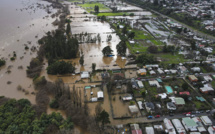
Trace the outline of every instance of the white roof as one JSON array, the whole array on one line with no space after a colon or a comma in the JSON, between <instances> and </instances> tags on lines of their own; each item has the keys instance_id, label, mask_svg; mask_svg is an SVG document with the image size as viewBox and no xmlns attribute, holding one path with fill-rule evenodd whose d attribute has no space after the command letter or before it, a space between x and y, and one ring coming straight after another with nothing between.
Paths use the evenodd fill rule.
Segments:
<instances>
[{"instance_id":1,"label":"white roof","mask_svg":"<svg viewBox=\"0 0 215 134\"><path fill-rule=\"evenodd\" d=\"M129 41L130 44L134 44L136 42L134 41Z\"/></svg>"},{"instance_id":2,"label":"white roof","mask_svg":"<svg viewBox=\"0 0 215 134\"><path fill-rule=\"evenodd\" d=\"M91 101L95 102L95 101L99 100L95 97L94 97L90 99L92 100Z\"/></svg>"},{"instance_id":3,"label":"white roof","mask_svg":"<svg viewBox=\"0 0 215 134\"><path fill-rule=\"evenodd\" d=\"M165 93L160 93L162 94L157 94L162 98L160 99L164 99L167 98L167 94Z\"/></svg>"},{"instance_id":4,"label":"white roof","mask_svg":"<svg viewBox=\"0 0 215 134\"><path fill-rule=\"evenodd\" d=\"M206 83L203 88L202 86L201 88L200 88L202 92L213 91L215 90L213 88L208 86Z\"/></svg>"},{"instance_id":5,"label":"white roof","mask_svg":"<svg viewBox=\"0 0 215 134\"><path fill-rule=\"evenodd\" d=\"M166 128L169 133L170 134L176 134L175 130L170 120L166 118L164 120L164 124Z\"/></svg>"},{"instance_id":6,"label":"white roof","mask_svg":"<svg viewBox=\"0 0 215 134\"><path fill-rule=\"evenodd\" d=\"M146 127L145 130L146 130L146 134L154 134L154 130L153 127Z\"/></svg>"},{"instance_id":7,"label":"white roof","mask_svg":"<svg viewBox=\"0 0 215 134\"><path fill-rule=\"evenodd\" d=\"M147 72L146 69L142 68L138 70L141 72L139 73Z\"/></svg>"},{"instance_id":8,"label":"white roof","mask_svg":"<svg viewBox=\"0 0 215 134\"><path fill-rule=\"evenodd\" d=\"M215 132L215 126L210 126L208 129L209 134L214 134Z\"/></svg>"},{"instance_id":9,"label":"white roof","mask_svg":"<svg viewBox=\"0 0 215 134\"><path fill-rule=\"evenodd\" d=\"M172 119L172 121L178 133L186 133L186 132L184 128L179 119Z\"/></svg>"},{"instance_id":10,"label":"white roof","mask_svg":"<svg viewBox=\"0 0 215 134\"><path fill-rule=\"evenodd\" d=\"M143 88L144 87L142 81L137 81L138 86L141 88Z\"/></svg>"},{"instance_id":11,"label":"white roof","mask_svg":"<svg viewBox=\"0 0 215 134\"><path fill-rule=\"evenodd\" d=\"M153 71L148 72L151 74L156 74L155 71L151 70Z\"/></svg>"},{"instance_id":12,"label":"white roof","mask_svg":"<svg viewBox=\"0 0 215 134\"><path fill-rule=\"evenodd\" d=\"M89 72L82 72L81 74L81 78L89 78Z\"/></svg>"},{"instance_id":13,"label":"white roof","mask_svg":"<svg viewBox=\"0 0 215 134\"><path fill-rule=\"evenodd\" d=\"M150 86L156 85L157 87L161 87L159 83L157 82L159 81L154 80L153 81L149 81Z\"/></svg>"},{"instance_id":14,"label":"white roof","mask_svg":"<svg viewBox=\"0 0 215 134\"><path fill-rule=\"evenodd\" d=\"M97 92L97 97L100 98L104 98L104 95L102 91L98 91L100 92Z\"/></svg>"},{"instance_id":15,"label":"white roof","mask_svg":"<svg viewBox=\"0 0 215 134\"><path fill-rule=\"evenodd\" d=\"M211 124L212 126L212 121L210 120L208 116L202 116L200 117L201 119L205 124L206 126L206 124L209 125Z\"/></svg>"},{"instance_id":16,"label":"white roof","mask_svg":"<svg viewBox=\"0 0 215 134\"><path fill-rule=\"evenodd\" d=\"M129 108L130 112L133 113L138 113L138 107L135 105L130 105Z\"/></svg>"},{"instance_id":17,"label":"white roof","mask_svg":"<svg viewBox=\"0 0 215 134\"><path fill-rule=\"evenodd\" d=\"M140 109L144 109L143 105L141 104L143 104L142 101L138 101L137 103Z\"/></svg>"}]
</instances>

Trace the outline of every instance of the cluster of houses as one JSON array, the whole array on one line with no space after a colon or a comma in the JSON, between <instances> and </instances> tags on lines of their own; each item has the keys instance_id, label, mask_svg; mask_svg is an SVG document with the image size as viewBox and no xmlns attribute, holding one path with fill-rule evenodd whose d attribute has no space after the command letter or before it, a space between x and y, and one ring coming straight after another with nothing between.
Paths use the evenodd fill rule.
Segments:
<instances>
[{"instance_id":1,"label":"cluster of houses","mask_svg":"<svg viewBox=\"0 0 215 134\"><path fill-rule=\"evenodd\" d=\"M144 134L142 133L149 134L161 133L178 134L187 134L185 133L194 134L198 134L205 133L214 134L215 132L215 126L213 126L211 119L207 116L202 116L200 117L192 117L194 118L187 117L180 119L171 119L164 118L163 122L160 122L153 125L154 124L143 126L145 127L140 127L140 125L138 124L130 124L130 132L133 134ZM127 128L126 131L124 130L125 134L128 130Z\"/></svg>"}]
</instances>

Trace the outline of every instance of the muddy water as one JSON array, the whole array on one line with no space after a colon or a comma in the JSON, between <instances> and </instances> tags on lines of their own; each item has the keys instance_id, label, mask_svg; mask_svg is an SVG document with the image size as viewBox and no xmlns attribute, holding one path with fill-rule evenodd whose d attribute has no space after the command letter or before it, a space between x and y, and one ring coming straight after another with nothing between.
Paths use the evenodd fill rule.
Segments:
<instances>
[{"instance_id":1,"label":"muddy water","mask_svg":"<svg viewBox=\"0 0 215 134\"><path fill-rule=\"evenodd\" d=\"M25 98L29 99L32 103L35 103L35 95L30 93L35 92L32 85L32 79L26 78L26 70L32 57L36 57L36 52L31 52L30 50L26 51L24 43L30 48L34 46L38 48L37 40L42 37L48 30L56 29L50 24L55 20L47 16L47 13L43 7L35 8L38 6L37 2L46 6L50 4L44 1L36 0L1 0L0 9L0 30L1 28L0 37L0 58L6 58L6 66L1 68L0 73L0 83L1 87L0 90L0 94L7 97L14 98L18 99ZM17 57L15 61L10 61L10 56L11 58L15 50ZM17 88L18 85L20 85L24 88L26 92L18 91ZM52 13L56 12L56 9L49 8ZM4 72L8 70L12 71L9 74ZM12 84L6 84L9 80ZM21 66L22 66L22 69L17 69ZM24 95L28 93L28 95Z\"/></svg>"}]
</instances>

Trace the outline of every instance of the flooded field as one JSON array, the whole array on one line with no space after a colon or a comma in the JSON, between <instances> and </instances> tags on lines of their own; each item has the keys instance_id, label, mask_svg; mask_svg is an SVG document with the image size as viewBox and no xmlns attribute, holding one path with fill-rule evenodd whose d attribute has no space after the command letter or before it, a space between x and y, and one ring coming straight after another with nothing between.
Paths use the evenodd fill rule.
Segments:
<instances>
[{"instance_id":1,"label":"flooded field","mask_svg":"<svg viewBox=\"0 0 215 134\"><path fill-rule=\"evenodd\" d=\"M35 96L33 92L35 92L32 83L32 79L26 78L26 70L32 57L36 57L36 52L32 52L30 49L33 47L38 48L37 40L43 36L47 32L56 28L51 24L55 18L51 18L47 11L47 5L51 5L45 1L35 0L2 0L0 7L1 12L0 13L0 27L1 31L0 36L0 57L6 59L6 65L0 69L0 83L1 87L0 90L0 94L7 97L14 98L18 99L25 98L29 99L32 103L35 103ZM10 59L13 55L13 53L16 53L16 57L15 61L11 61ZM58 10L49 7L49 12L54 13ZM16 90L18 85L21 85L24 90L20 91ZM29 46L29 50L25 50L25 46Z\"/></svg>"}]
</instances>

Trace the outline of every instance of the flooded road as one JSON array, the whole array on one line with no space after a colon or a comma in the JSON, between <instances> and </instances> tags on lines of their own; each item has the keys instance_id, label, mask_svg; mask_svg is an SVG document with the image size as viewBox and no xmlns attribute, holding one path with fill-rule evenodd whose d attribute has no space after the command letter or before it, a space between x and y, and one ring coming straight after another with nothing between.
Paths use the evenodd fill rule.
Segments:
<instances>
[{"instance_id":1,"label":"flooded road","mask_svg":"<svg viewBox=\"0 0 215 134\"><path fill-rule=\"evenodd\" d=\"M26 70L32 57L36 57L36 52L32 52L30 49L34 47L38 48L37 40L43 36L47 32L56 28L51 25L55 18L52 19L46 11L45 7L51 4L44 1L38 0L1 0L0 9L0 30L1 28L0 37L0 57L6 59L6 65L0 68L0 86L1 84L0 92L0 96L4 96L18 99L25 98L29 99L33 103L35 103L35 95L31 94L31 93L35 92L32 83L32 79L26 78ZM16 54L16 61L11 61L10 59L13 55L14 51ZM19 84L25 90L21 91L17 91L17 87ZM49 10L53 13L56 12L56 9L52 9L50 6ZM29 50L25 50L25 46L29 46Z\"/></svg>"}]
</instances>

